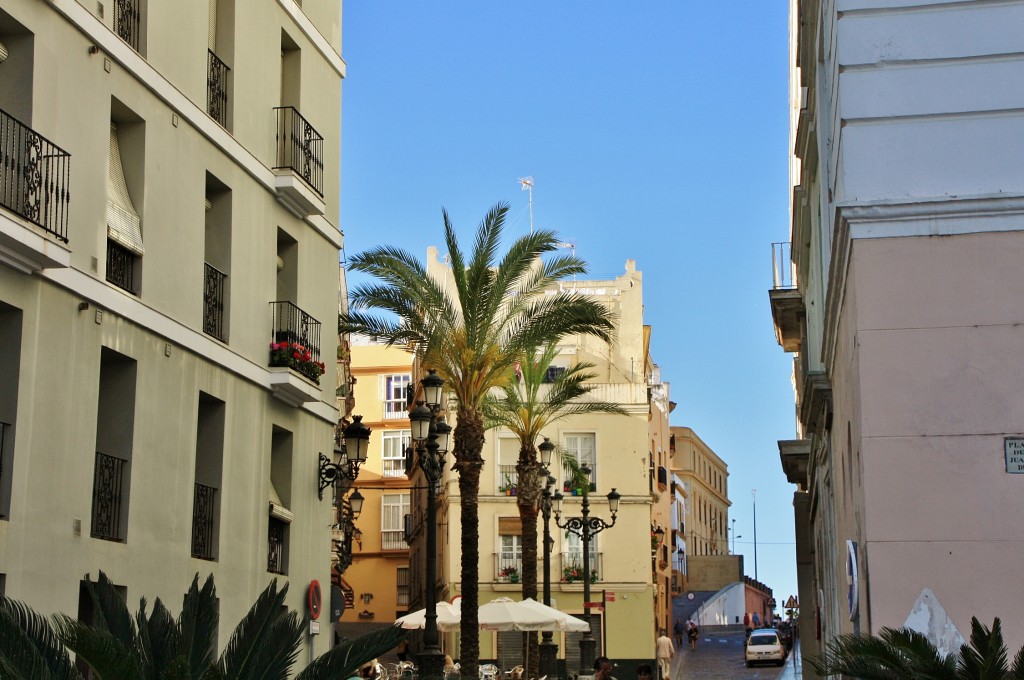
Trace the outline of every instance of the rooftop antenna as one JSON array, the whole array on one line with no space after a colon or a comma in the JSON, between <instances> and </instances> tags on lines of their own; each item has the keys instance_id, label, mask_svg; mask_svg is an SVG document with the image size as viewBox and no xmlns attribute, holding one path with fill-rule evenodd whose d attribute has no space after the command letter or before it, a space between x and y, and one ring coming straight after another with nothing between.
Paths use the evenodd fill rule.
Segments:
<instances>
[{"instance_id":1,"label":"rooftop antenna","mask_svg":"<svg viewBox=\"0 0 1024 680\"><path fill-rule=\"evenodd\" d=\"M575 243L571 242L559 242L554 245L559 248L566 248L571 249L572 253L572 257L575 258L576 254L575 252L576 248ZM577 278L575 273L573 279L574 289Z\"/></svg>"},{"instance_id":2,"label":"rooftop antenna","mask_svg":"<svg viewBox=\"0 0 1024 680\"><path fill-rule=\"evenodd\" d=\"M534 184L534 180L532 176L528 176L519 179L518 181L521 186L521 190L525 190L529 191L529 203L530 225L530 234L532 235L534 230L533 227L533 199L532 195Z\"/></svg>"}]
</instances>

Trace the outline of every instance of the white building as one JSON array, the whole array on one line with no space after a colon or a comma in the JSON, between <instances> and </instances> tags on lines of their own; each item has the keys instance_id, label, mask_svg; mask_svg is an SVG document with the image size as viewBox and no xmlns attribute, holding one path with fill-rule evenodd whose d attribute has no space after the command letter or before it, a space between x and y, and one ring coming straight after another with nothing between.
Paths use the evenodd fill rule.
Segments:
<instances>
[{"instance_id":1,"label":"white building","mask_svg":"<svg viewBox=\"0 0 1024 680\"><path fill-rule=\"evenodd\" d=\"M274 575L290 581L289 607L302 610L310 582L330 583L331 496L318 500L318 453L331 451L337 414L333 368L320 380L317 360L333 366L337 343L340 79L340 3L317 0L243 3L232 0L7 0L0 9L0 331L4 349L0 361L0 591L43 611L85 616L79 582L102 570L126 589L129 603L160 597L174 610L195 574L214 573L220 596L221 643ZM293 368L272 366L270 343L298 341L309 349L310 359ZM325 651L329 641L322 635L314 651Z\"/></svg>"}]
</instances>

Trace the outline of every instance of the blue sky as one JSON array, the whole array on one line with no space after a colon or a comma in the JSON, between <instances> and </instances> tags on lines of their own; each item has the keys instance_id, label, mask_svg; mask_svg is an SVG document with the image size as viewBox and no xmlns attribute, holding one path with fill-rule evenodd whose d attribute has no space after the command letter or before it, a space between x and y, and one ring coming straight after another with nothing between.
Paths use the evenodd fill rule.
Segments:
<instances>
[{"instance_id":1,"label":"blue sky","mask_svg":"<svg viewBox=\"0 0 1024 680\"><path fill-rule=\"evenodd\" d=\"M671 424L691 427L729 464L730 519L736 519L736 551L745 555L746 573L754 575L753 489L757 488L757 575L781 600L796 592L791 486L781 472L776 441L795 437L791 360L775 342L767 293L771 283L771 242L788 240L787 3L752 0L737 2L684 2L680 0L550 0L546 2L347 0L344 5L343 55L349 67L342 98L342 225L349 254L383 243L402 246L423 259L427 246L441 244L441 208L445 206L467 243L487 209L499 200L510 203L510 234L529 231L528 197L516 180L534 176L534 225L556 230L599 275L622 274L626 259L635 259L644 276L645 322L653 326L652 353L677 405Z\"/></svg>"}]
</instances>

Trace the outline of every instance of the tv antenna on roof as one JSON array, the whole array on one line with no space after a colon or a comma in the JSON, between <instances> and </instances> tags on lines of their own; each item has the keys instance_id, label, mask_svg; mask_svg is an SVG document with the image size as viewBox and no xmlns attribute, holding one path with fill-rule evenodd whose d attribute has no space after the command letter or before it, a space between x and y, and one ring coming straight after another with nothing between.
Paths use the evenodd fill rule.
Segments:
<instances>
[{"instance_id":1,"label":"tv antenna on roof","mask_svg":"<svg viewBox=\"0 0 1024 680\"><path fill-rule=\"evenodd\" d=\"M533 199L532 195L534 184L534 180L532 176L526 176L528 177L523 177L518 180L521 186L521 190L525 190L529 191L529 204L530 226L530 233L533 234Z\"/></svg>"}]
</instances>

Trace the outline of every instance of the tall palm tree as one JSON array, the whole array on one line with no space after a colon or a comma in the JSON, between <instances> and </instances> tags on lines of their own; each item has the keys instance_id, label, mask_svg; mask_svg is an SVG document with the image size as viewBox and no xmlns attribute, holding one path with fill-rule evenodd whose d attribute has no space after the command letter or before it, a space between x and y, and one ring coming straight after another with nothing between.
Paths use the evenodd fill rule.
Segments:
<instances>
[{"instance_id":1,"label":"tall palm tree","mask_svg":"<svg viewBox=\"0 0 1024 680\"><path fill-rule=\"evenodd\" d=\"M589 363L577 363L549 376L549 369L558 351L557 343L551 343L539 351L536 357L525 356L520 363L521 379L505 383L497 394L492 393L484 400L484 421L487 428L504 426L518 438L520 447L516 468L517 476L517 506L521 522L522 578L522 597L538 598L538 514L541 494L540 465L537 455L537 441L547 427L553 423L572 416L599 413L626 415L626 411L616 404L597 400L579 401L594 388L589 382L597 376L588 370L595 366ZM527 634L527 678L539 668L539 649L535 632Z\"/></svg>"},{"instance_id":2,"label":"tall palm tree","mask_svg":"<svg viewBox=\"0 0 1024 680\"><path fill-rule=\"evenodd\" d=\"M377 281L357 286L351 294L351 311L339 318L341 332L358 332L388 343L413 347L423 367L435 369L455 402L457 424L454 432L453 469L458 472L461 509L461 581L462 585L461 660L463 673L475 678L479 667L478 592L479 531L478 500L484 441L482 406L486 393L510 379L518 358L567 334L589 334L607 340L613 327L607 308L590 298L566 293L544 294L558 281L586 271L584 262L574 256L541 257L558 249L559 240L553 231L542 230L517 238L499 261L498 253L508 206L499 203L481 220L468 262L446 211L442 211L446 245L451 265L452 289L428 275L425 265L403 249L381 245L350 259L350 269L372 275Z\"/></svg>"},{"instance_id":3,"label":"tall palm tree","mask_svg":"<svg viewBox=\"0 0 1024 680\"><path fill-rule=\"evenodd\" d=\"M877 636L842 635L831 640L820 657L810 659L811 664L821 676L840 675L862 680L1024 680L1024 648L1019 650L1010 666L1001 630L1000 618L995 618L991 629L979 623L973 616L970 643L962 645L958 653L945 656L922 634L907 628L883 628Z\"/></svg>"},{"instance_id":4,"label":"tall palm tree","mask_svg":"<svg viewBox=\"0 0 1024 680\"><path fill-rule=\"evenodd\" d=\"M217 660L215 644L218 621L216 594L211 575L200 589L197 575L185 597L181 615L175 620L158 598L149 616L144 598L134 619L110 579L101 571L97 582L86 585L95 613L95 623L89 625L59 613L48 620L23 604L0 596L0 678L7 680L82 680L82 676L69 658L68 649L90 668L94 679L105 680L286 680L296 659L307 623L295 613L283 609L288 584L279 590L275 580L263 591L248 613L236 627L225 650ZM339 645L319 657L296 676L296 680L321 680L350 677L360 665L397 646L406 635L400 628L389 627Z\"/></svg>"}]
</instances>

